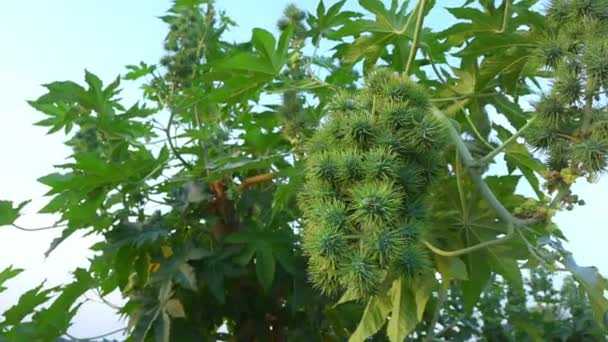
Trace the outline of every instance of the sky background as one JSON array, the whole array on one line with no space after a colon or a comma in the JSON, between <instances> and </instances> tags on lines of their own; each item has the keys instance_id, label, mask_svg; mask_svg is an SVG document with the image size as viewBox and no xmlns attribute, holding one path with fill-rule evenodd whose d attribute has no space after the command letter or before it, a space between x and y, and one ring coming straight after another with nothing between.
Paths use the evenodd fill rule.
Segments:
<instances>
[{"instance_id":1,"label":"sky background","mask_svg":"<svg viewBox=\"0 0 608 342\"><path fill-rule=\"evenodd\" d=\"M63 0L39 1L0 1L0 113L2 120L0 127L0 198L14 201L33 200L26 210L27 215L18 220L18 224L32 228L51 225L55 217L35 214L47 201L43 196L47 188L35 180L53 171L53 165L63 163L70 152L62 143L66 139L60 135L45 136L46 129L31 125L44 117L27 105L26 100L34 99L43 94L42 84L58 80L71 80L82 83L85 68L98 75L107 83L125 72L124 66L142 61L154 65L162 55L162 41L167 29L159 18L170 6L169 0L105 0L101 1ZM46 280L48 286L57 285L69 280L71 271L87 265L88 247L96 240L75 235L63 244L45 261L44 254L52 240L61 234L60 229L33 233L23 232L7 227L0 227L0 269L12 265L27 270L8 284L9 290L0 295L0 313L15 303L20 294ZM571 240L567 245L573 252L580 265L597 265L603 274L608 274L608 231L605 227L606 194L608 194L608 181L605 179L596 184L590 185L581 181L574 186L574 191L586 200L587 205L558 215L557 222ZM217 7L226 11L239 25L226 34L228 40L242 41L250 38L252 28L260 27L276 32L275 23L288 1L278 0L219 0ZM89 301L81 309L70 332L73 336L82 337L94 336L125 326L107 306ZM453 21L441 7L461 5L462 1L441 0L427 21L432 28L441 28ZM137 83L123 83L123 98L126 105L141 99ZM291 2L308 11L314 12L317 0L297 0ZM356 0L348 0L347 7L357 8ZM328 0L327 7L335 2ZM112 300L121 300L117 295Z\"/></svg>"}]
</instances>

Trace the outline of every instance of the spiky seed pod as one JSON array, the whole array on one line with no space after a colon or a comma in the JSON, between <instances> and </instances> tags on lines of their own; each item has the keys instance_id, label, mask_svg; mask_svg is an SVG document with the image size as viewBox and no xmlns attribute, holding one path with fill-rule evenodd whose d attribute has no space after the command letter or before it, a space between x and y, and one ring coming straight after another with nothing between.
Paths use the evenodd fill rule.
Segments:
<instances>
[{"instance_id":1,"label":"spiky seed pod","mask_svg":"<svg viewBox=\"0 0 608 342\"><path fill-rule=\"evenodd\" d=\"M432 267L432 263L427 251L418 245L411 245L404 249L397 258L395 262L395 266L398 272L408 278L416 277L431 271Z\"/></svg>"},{"instance_id":2,"label":"spiky seed pod","mask_svg":"<svg viewBox=\"0 0 608 342\"><path fill-rule=\"evenodd\" d=\"M411 196L419 194L426 185L426 181L424 173L424 169L421 168L419 164L412 162L408 162L402 165L397 172L398 184Z\"/></svg>"},{"instance_id":3,"label":"spiky seed pod","mask_svg":"<svg viewBox=\"0 0 608 342\"><path fill-rule=\"evenodd\" d=\"M377 139L377 145L383 148L389 149L394 152L398 154L406 153L408 151L403 148L406 146L402 135L395 134L391 132L387 132L380 135Z\"/></svg>"},{"instance_id":4,"label":"spiky seed pod","mask_svg":"<svg viewBox=\"0 0 608 342\"><path fill-rule=\"evenodd\" d=\"M365 229L379 226L388 225L398 216L402 198L398 190L392 183L385 181L369 181L354 186L351 191L350 195L351 199L352 218Z\"/></svg>"},{"instance_id":5,"label":"spiky seed pod","mask_svg":"<svg viewBox=\"0 0 608 342\"><path fill-rule=\"evenodd\" d=\"M546 121L553 126L557 126L567 120L568 111L564 102L562 99L554 95L550 95L542 98L535 106L538 113L543 116Z\"/></svg>"},{"instance_id":6,"label":"spiky seed pod","mask_svg":"<svg viewBox=\"0 0 608 342\"><path fill-rule=\"evenodd\" d=\"M314 256L320 256L332 262L339 262L344 260L345 254L348 250L348 244L345 235L337 230L329 227L317 226L317 229L313 230L308 230L303 236L305 243L304 251L307 255Z\"/></svg>"},{"instance_id":7,"label":"spiky seed pod","mask_svg":"<svg viewBox=\"0 0 608 342\"><path fill-rule=\"evenodd\" d=\"M570 0L571 7L571 11L574 16L581 19L589 18L602 19L606 19L608 16L608 2L601 0Z\"/></svg>"},{"instance_id":8,"label":"spiky seed pod","mask_svg":"<svg viewBox=\"0 0 608 342\"><path fill-rule=\"evenodd\" d=\"M552 143L549 148L547 152L548 157L545 164L546 164L549 170L561 170L568 167L572 154L572 146L570 142L564 140L560 140Z\"/></svg>"},{"instance_id":9,"label":"spiky seed pod","mask_svg":"<svg viewBox=\"0 0 608 342\"><path fill-rule=\"evenodd\" d=\"M576 73L572 72L565 68L562 67L558 69L558 74L554 83L553 88L556 95L564 100L567 104L573 104L579 100L583 94L583 86L582 81Z\"/></svg>"},{"instance_id":10,"label":"spiky seed pod","mask_svg":"<svg viewBox=\"0 0 608 342\"><path fill-rule=\"evenodd\" d=\"M366 79L366 88L369 93L373 96L383 96L386 84L394 77L392 73L387 69L380 68L371 72Z\"/></svg>"},{"instance_id":11,"label":"spiky seed pod","mask_svg":"<svg viewBox=\"0 0 608 342\"><path fill-rule=\"evenodd\" d=\"M354 292L354 295L360 298L367 298L375 293L381 280L378 267L368 255L357 253L351 256L342 266L342 275L341 282L343 286L348 288Z\"/></svg>"},{"instance_id":12,"label":"spiky seed pod","mask_svg":"<svg viewBox=\"0 0 608 342\"><path fill-rule=\"evenodd\" d=\"M365 168L358 151L354 149L347 149L343 151L338 151L335 156L338 163L338 177L339 181L344 182L348 182L357 181L363 179L365 174Z\"/></svg>"},{"instance_id":13,"label":"spiky seed pod","mask_svg":"<svg viewBox=\"0 0 608 342\"><path fill-rule=\"evenodd\" d=\"M417 220L412 221L407 223L403 223L398 227L397 231L399 236L409 245L415 244L419 242L423 232L423 226L421 222Z\"/></svg>"},{"instance_id":14,"label":"spiky seed pod","mask_svg":"<svg viewBox=\"0 0 608 342\"><path fill-rule=\"evenodd\" d=\"M394 103L389 103L381 112L381 117L387 124L390 127L397 130L402 129L408 125L411 120L411 107L410 107L403 103L396 102Z\"/></svg>"},{"instance_id":15,"label":"spiky seed pod","mask_svg":"<svg viewBox=\"0 0 608 342\"><path fill-rule=\"evenodd\" d=\"M583 54L583 63L585 64L588 74L588 76L596 85L608 85L608 41L601 40L591 42L587 45Z\"/></svg>"},{"instance_id":16,"label":"spiky seed pod","mask_svg":"<svg viewBox=\"0 0 608 342\"><path fill-rule=\"evenodd\" d=\"M558 141L564 139L561 137L559 132L545 122L539 120L532 124L526 132L525 130L524 137L526 142L536 150L541 150L546 149Z\"/></svg>"},{"instance_id":17,"label":"spiky seed pod","mask_svg":"<svg viewBox=\"0 0 608 342\"><path fill-rule=\"evenodd\" d=\"M569 0L553 0L549 2L549 5L546 9L547 23L551 26L549 27L557 28L567 22L570 16L570 7Z\"/></svg>"},{"instance_id":18,"label":"spiky seed pod","mask_svg":"<svg viewBox=\"0 0 608 342\"><path fill-rule=\"evenodd\" d=\"M392 179L396 177L399 167L399 163L395 154L390 149L379 147L371 150L365 156L364 164L365 176L369 179Z\"/></svg>"},{"instance_id":19,"label":"spiky seed pod","mask_svg":"<svg viewBox=\"0 0 608 342\"><path fill-rule=\"evenodd\" d=\"M573 162L580 165L583 169L592 174L604 172L608 164L608 144L604 141L590 139L574 145L572 155Z\"/></svg>"},{"instance_id":20,"label":"spiky seed pod","mask_svg":"<svg viewBox=\"0 0 608 342\"><path fill-rule=\"evenodd\" d=\"M567 50L564 45L564 42L557 37L550 37L542 41L538 49L538 54L539 58L547 67L556 68L559 64L565 55Z\"/></svg>"},{"instance_id":21,"label":"spiky seed pod","mask_svg":"<svg viewBox=\"0 0 608 342\"><path fill-rule=\"evenodd\" d=\"M364 250L382 267L390 265L395 259L406 245L406 240L401 236L397 230L386 229L371 234L365 235L363 242Z\"/></svg>"},{"instance_id":22,"label":"spiky seed pod","mask_svg":"<svg viewBox=\"0 0 608 342\"><path fill-rule=\"evenodd\" d=\"M412 121L412 128L405 132L404 136L411 149L420 153L428 153L439 146L443 146L447 140L447 132L444 125L433 116L427 115L420 121Z\"/></svg>"},{"instance_id":23,"label":"spiky seed pod","mask_svg":"<svg viewBox=\"0 0 608 342\"><path fill-rule=\"evenodd\" d=\"M343 120L342 125L344 128L345 140L355 146L362 148L367 148L374 142L378 135L377 126L374 121L374 119L370 114L362 112L354 115L348 118Z\"/></svg>"},{"instance_id":24,"label":"spiky seed pod","mask_svg":"<svg viewBox=\"0 0 608 342\"><path fill-rule=\"evenodd\" d=\"M362 106L358 99L350 93L345 92L341 92L336 95L328 105L328 110L345 115L356 112L360 112L362 110Z\"/></svg>"},{"instance_id":25,"label":"spiky seed pod","mask_svg":"<svg viewBox=\"0 0 608 342\"><path fill-rule=\"evenodd\" d=\"M335 199L331 199L333 200L322 202L318 211L318 217L320 220L320 224L333 230L340 231L346 230L348 223L348 215L345 203Z\"/></svg>"},{"instance_id":26,"label":"spiky seed pod","mask_svg":"<svg viewBox=\"0 0 608 342\"><path fill-rule=\"evenodd\" d=\"M311 282L314 287L321 291L324 295L331 296L338 294L338 292L342 290L342 286L340 285L340 281L338 265L323 258L312 255L309 260L308 271Z\"/></svg>"},{"instance_id":27,"label":"spiky seed pod","mask_svg":"<svg viewBox=\"0 0 608 342\"><path fill-rule=\"evenodd\" d=\"M422 197L418 197L413 200L408 200L404 205L402 209L402 217L408 217L414 220L424 220L427 215L427 209Z\"/></svg>"},{"instance_id":28,"label":"spiky seed pod","mask_svg":"<svg viewBox=\"0 0 608 342\"><path fill-rule=\"evenodd\" d=\"M320 202L329 201L337 197L338 193L333 185L329 183L316 179L311 179L306 182L297 196L301 208L305 214L316 210L316 206L310 205L302 205L308 203L316 203Z\"/></svg>"},{"instance_id":29,"label":"spiky seed pod","mask_svg":"<svg viewBox=\"0 0 608 342\"><path fill-rule=\"evenodd\" d=\"M310 174L314 175L316 179L332 183L337 180L339 170L339 166L337 162L333 157L332 153L328 152L322 152L324 153L317 154L313 156L308 164L308 169Z\"/></svg>"},{"instance_id":30,"label":"spiky seed pod","mask_svg":"<svg viewBox=\"0 0 608 342\"><path fill-rule=\"evenodd\" d=\"M430 104L428 95L413 81L407 78L403 78L392 78L384 85L383 96L393 101L397 102L406 103L411 106L424 109L428 108Z\"/></svg>"}]
</instances>

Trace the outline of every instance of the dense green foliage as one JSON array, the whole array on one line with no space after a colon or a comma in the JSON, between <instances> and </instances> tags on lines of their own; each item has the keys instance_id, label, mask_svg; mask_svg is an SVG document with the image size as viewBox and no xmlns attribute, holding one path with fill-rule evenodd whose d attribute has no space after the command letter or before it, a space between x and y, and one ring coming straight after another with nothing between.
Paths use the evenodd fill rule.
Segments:
<instances>
[{"instance_id":1,"label":"dense green foliage","mask_svg":"<svg viewBox=\"0 0 608 342\"><path fill-rule=\"evenodd\" d=\"M441 5L432 0L419 0L415 5L399 1L359 0L359 11L344 10L345 0L327 6L322 0L311 14L289 5L278 22L278 35L256 27L249 41L233 44L222 37L235 24L209 0L177 0L162 20L167 23L166 54L158 64L128 65L128 72L107 85L87 70L84 84L64 80L45 85L47 92L29 104L46 116L36 124L64 134L73 152L68 162L38 180L49 187L49 202L39 212L54 215L63 231L46 255L77 231L103 236L87 269L74 270L74 282L53 288L39 286L25 293L0 321L0 341L52 341L65 335L86 291L97 290L102 297L118 289L127 301L118 312L128 318L129 341L302 341L425 340L477 337L520 340L549 337L547 322L536 317L529 327L516 326L525 310L536 311L520 299L526 287L521 270L543 268L550 272L570 272L573 280L559 298L571 312L591 309L594 325L586 321L583 331L599 336L608 325L608 281L592 267L581 267L560 242L566 239L551 218L556 211L585 203L569 189L578 178L596 179L607 167L608 142L604 93L608 86L608 2L604 0L553 0L539 13L536 0L466 0L461 7L447 8L456 21L440 33L424 26L424 17ZM125 107L119 99L121 81L141 80L145 103ZM0 201L0 225L15 226L26 203ZM506 168L499 176L483 175L498 157L504 157ZM516 305L505 308L500 293L504 289L520 296ZM535 198L516 193L518 183L526 181L534 191ZM0 285L21 271L9 267L0 273ZM590 300L582 310L569 295ZM317 55L319 46L329 47L330 55ZM558 335L579 338L577 329ZM532 284L531 297L545 291ZM508 330L498 314L509 318ZM520 309L519 316L505 313Z\"/></svg>"}]
</instances>

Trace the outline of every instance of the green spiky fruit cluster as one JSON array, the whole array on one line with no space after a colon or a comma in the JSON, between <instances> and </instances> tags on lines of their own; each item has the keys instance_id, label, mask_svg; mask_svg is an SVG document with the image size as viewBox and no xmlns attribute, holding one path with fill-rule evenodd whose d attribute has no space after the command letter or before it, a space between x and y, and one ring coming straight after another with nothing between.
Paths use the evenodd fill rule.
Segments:
<instances>
[{"instance_id":1,"label":"green spiky fruit cluster","mask_svg":"<svg viewBox=\"0 0 608 342\"><path fill-rule=\"evenodd\" d=\"M554 75L554 82L550 93L542 97L535 105L539 116L525 136L529 144L546 154L549 169L557 173L566 169L578 176L594 177L608 168L608 111L600 96L608 90L608 0L553 0L548 4L546 38L537 50L539 58Z\"/></svg>"},{"instance_id":2,"label":"green spiky fruit cluster","mask_svg":"<svg viewBox=\"0 0 608 342\"><path fill-rule=\"evenodd\" d=\"M198 9L186 8L175 11L175 15L163 16L163 20L169 24L169 32L165 38L164 47L168 54L161 59L161 65L167 68L168 76L177 83L183 85L188 85L193 76L195 66L199 64L205 48L205 40L206 36L213 26L213 21L214 15L212 7L210 7L211 12L205 17Z\"/></svg>"},{"instance_id":3,"label":"green spiky fruit cluster","mask_svg":"<svg viewBox=\"0 0 608 342\"><path fill-rule=\"evenodd\" d=\"M384 281L400 276L415 277L432 269L431 259L420 242L423 231L423 198L427 188L442 170L441 153L447 138L444 126L429 113L429 97L415 82L379 69L366 80L366 87L355 94L340 94L332 102L327 120L308 142L305 187L298 198L304 216L303 247L309 259L309 273L313 284L326 294L337 294L345 290L360 298L365 298L376 292Z\"/></svg>"}]
</instances>

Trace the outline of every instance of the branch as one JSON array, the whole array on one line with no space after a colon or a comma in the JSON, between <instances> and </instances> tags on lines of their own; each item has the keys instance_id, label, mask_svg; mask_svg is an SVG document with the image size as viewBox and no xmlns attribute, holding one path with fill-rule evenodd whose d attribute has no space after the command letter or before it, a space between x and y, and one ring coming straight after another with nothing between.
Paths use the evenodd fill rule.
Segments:
<instances>
[{"instance_id":1,"label":"branch","mask_svg":"<svg viewBox=\"0 0 608 342\"><path fill-rule=\"evenodd\" d=\"M240 190L243 191L247 190L250 186L261 183L270 181L274 178L274 174L268 173L264 174L262 174L247 178L246 178L240 186Z\"/></svg>"},{"instance_id":2,"label":"branch","mask_svg":"<svg viewBox=\"0 0 608 342\"><path fill-rule=\"evenodd\" d=\"M66 227L68 225L66 224L58 224L50 226L35 228L26 228L13 223L12 226L17 229L23 231L31 232L47 230L53 229Z\"/></svg>"},{"instance_id":3,"label":"branch","mask_svg":"<svg viewBox=\"0 0 608 342\"><path fill-rule=\"evenodd\" d=\"M460 256L461 255L470 253L480 249L499 244L503 243L509 240L513 237L514 233L514 225L510 224L506 235L500 238L494 240L486 241L482 242L478 244L461 249L452 251L446 251L438 248L434 246L426 240L421 241L425 244L425 246L436 254L443 256L450 257Z\"/></svg>"},{"instance_id":4,"label":"branch","mask_svg":"<svg viewBox=\"0 0 608 342\"><path fill-rule=\"evenodd\" d=\"M179 159L183 166L187 168L188 170L192 170L193 168L181 155L177 150L173 143L170 131L174 118L175 113L173 108L167 104L161 95L157 92L157 97L158 101L162 107L168 108L170 113L167 125L166 127L162 129L165 133L169 146L174 155Z\"/></svg>"},{"instance_id":5,"label":"branch","mask_svg":"<svg viewBox=\"0 0 608 342\"><path fill-rule=\"evenodd\" d=\"M495 196L489 187L478 172L476 163L461 137L459 133L445 114L435 107L432 107L431 112L437 119L444 123L452 141L459 153L465 166L468 168L472 180L477 186L481 194L488 202L502 220L517 227L536 223L538 220L523 220L516 217L509 212Z\"/></svg>"},{"instance_id":6,"label":"branch","mask_svg":"<svg viewBox=\"0 0 608 342\"><path fill-rule=\"evenodd\" d=\"M65 335L69 337L71 339L75 341L91 341L110 336L124 331L128 329L126 327L124 328L119 329L100 335L91 337L83 338L78 338L73 336L66 332Z\"/></svg>"},{"instance_id":7,"label":"branch","mask_svg":"<svg viewBox=\"0 0 608 342\"><path fill-rule=\"evenodd\" d=\"M523 126L502 144L483 157L477 162L479 166L484 166L490 163L496 156L507 148L510 144L514 142L535 122L539 115L533 117Z\"/></svg>"},{"instance_id":8,"label":"branch","mask_svg":"<svg viewBox=\"0 0 608 342\"><path fill-rule=\"evenodd\" d=\"M404 70L404 74L408 75L415 59L416 54L419 42L423 24L424 18L424 13L426 6L427 0L419 0L418 5L418 9L416 23L413 40L406 66Z\"/></svg>"},{"instance_id":9,"label":"branch","mask_svg":"<svg viewBox=\"0 0 608 342\"><path fill-rule=\"evenodd\" d=\"M208 168L208 150L206 145L203 139L201 138L199 139L199 143L201 150L201 154L206 171L208 177L210 172ZM200 131L202 130L202 126L200 118L199 108L198 104L195 104L194 111L195 120L198 130Z\"/></svg>"}]
</instances>

